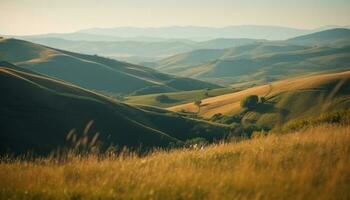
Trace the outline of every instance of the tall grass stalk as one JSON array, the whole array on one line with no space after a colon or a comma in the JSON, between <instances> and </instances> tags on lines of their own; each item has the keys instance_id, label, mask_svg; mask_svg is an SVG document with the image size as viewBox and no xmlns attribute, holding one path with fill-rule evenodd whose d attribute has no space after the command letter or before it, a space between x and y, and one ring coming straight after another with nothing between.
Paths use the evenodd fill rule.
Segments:
<instances>
[{"instance_id":1,"label":"tall grass stalk","mask_svg":"<svg viewBox=\"0 0 350 200\"><path fill-rule=\"evenodd\" d=\"M350 130L349 126L329 125L322 125L290 134L261 136L240 142L211 145L203 149L179 149L168 152L162 151L157 151L143 157L139 157L134 154L112 155L100 157L96 154L87 155L80 157L75 154L70 157L67 162L59 162L53 158L44 158L33 161L19 160L2 160L0 164L0 199L294 199L350 199Z\"/></svg>"}]
</instances>

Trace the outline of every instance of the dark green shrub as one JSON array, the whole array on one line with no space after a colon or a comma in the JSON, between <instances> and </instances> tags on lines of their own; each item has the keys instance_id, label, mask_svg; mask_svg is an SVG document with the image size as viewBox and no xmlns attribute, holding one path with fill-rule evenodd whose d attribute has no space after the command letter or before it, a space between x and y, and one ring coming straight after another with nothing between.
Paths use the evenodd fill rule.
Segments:
<instances>
[{"instance_id":1,"label":"dark green shrub","mask_svg":"<svg viewBox=\"0 0 350 200\"><path fill-rule=\"evenodd\" d=\"M268 127L256 126L258 125L252 124L247 124L243 125L241 124L236 123L232 124L229 137L232 138L249 138L252 136L253 132L268 131L271 129Z\"/></svg>"},{"instance_id":2,"label":"dark green shrub","mask_svg":"<svg viewBox=\"0 0 350 200\"><path fill-rule=\"evenodd\" d=\"M245 97L241 102L241 106L242 108L246 108L250 110L254 109L258 104L259 100L258 96L256 95L252 95Z\"/></svg>"},{"instance_id":3,"label":"dark green shrub","mask_svg":"<svg viewBox=\"0 0 350 200\"><path fill-rule=\"evenodd\" d=\"M241 115L235 115L229 116L223 115L220 113L218 113L214 115L210 118L211 121L224 124L228 124L239 123L241 122Z\"/></svg>"},{"instance_id":4,"label":"dark green shrub","mask_svg":"<svg viewBox=\"0 0 350 200\"><path fill-rule=\"evenodd\" d=\"M199 101L195 101L194 103L196 106L200 106L202 102L201 100L197 100Z\"/></svg>"},{"instance_id":5,"label":"dark green shrub","mask_svg":"<svg viewBox=\"0 0 350 200\"><path fill-rule=\"evenodd\" d=\"M288 122L282 129L282 132L292 132L307 128L309 127L316 126L323 124L349 124L350 122L350 110L341 110L343 111L338 111L326 113L324 113L317 117L312 117L304 119L299 119Z\"/></svg>"}]
</instances>

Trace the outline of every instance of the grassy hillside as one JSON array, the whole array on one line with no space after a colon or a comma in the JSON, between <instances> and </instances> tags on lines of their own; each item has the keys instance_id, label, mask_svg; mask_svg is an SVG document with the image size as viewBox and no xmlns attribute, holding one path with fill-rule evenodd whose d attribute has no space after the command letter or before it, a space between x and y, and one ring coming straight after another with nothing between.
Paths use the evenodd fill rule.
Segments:
<instances>
[{"instance_id":1,"label":"grassy hillside","mask_svg":"<svg viewBox=\"0 0 350 200\"><path fill-rule=\"evenodd\" d=\"M127 156L111 156L103 158L92 156L85 158L73 157L65 163L58 162L54 159L39 159L34 161L16 160L12 161L4 159L0 163L0 199L7 199L219 199L289 199L293 200L314 199L349 199L350 175L350 162L349 158L350 150L350 126L322 126L291 134L262 136L247 141L209 146L203 149L186 149L167 152L159 151L145 157Z\"/></svg>"},{"instance_id":2,"label":"grassy hillside","mask_svg":"<svg viewBox=\"0 0 350 200\"><path fill-rule=\"evenodd\" d=\"M234 92L238 90L227 88L218 88L220 89L204 90L197 90L181 92L165 93L159 94L155 94L136 96L132 96L126 97L123 101L130 104L134 104L147 105L161 107L167 107L186 103L191 102L205 98L221 95ZM169 98L165 98L161 99L160 97L164 95Z\"/></svg>"},{"instance_id":3,"label":"grassy hillside","mask_svg":"<svg viewBox=\"0 0 350 200\"><path fill-rule=\"evenodd\" d=\"M241 100L247 96L252 95L257 95L261 97L265 97L267 101L263 104L259 104L257 108L243 116L243 122L252 123L269 126L282 124L292 119L315 115L319 114L326 111L333 111L339 109L348 108L350 105L350 72L332 73L301 77L274 82L270 84L255 87L235 93L223 95L202 100L202 104L199 115L209 118L216 114L220 113L224 115L234 115L239 114L244 111L240 104ZM183 110L191 112L198 112L198 107L192 103L184 104L168 108L174 111L179 111Z\"/></svg>"},{"instance_id":4,"label":"grassy hillside","mask_svg":"<svg viewBox=\"0 0 350 200\"><path fill-rule=\"evenodd\" d=\"M1 123L0 130L0 153L8 152L23 153L31 150L37 153L47 153L60 147L66 146L70 143L66 139L67 134L75 128L75 143L79 138L83 139L82 144L90 143L98 131L99 145L104 149L111 145L125 146L146 149L152 147L165 147L172 143L180 143L189 139L199 137L205 138L209 141L224 137L227 132L226 126L186 118L170 112L158 109L144 109L130 106L110 99L101 95L73 85L69 83L21 70L13 65L0 66L0 88L3 93L0 103L0 119ZM92 119L93 123L87 126Z\"/></svg>"},{"instance_id":5,"label":"grassy hillside","mask_svg":"<svg viewBox=\"0 0 350 200\"><path fill-rule=\"evenodd\" d=\"M11 62L17 65L36 72L57 78L94 90L125 94L130 94L134 93L143 94L147 94L163 92L185 91L189 90L209 88L215 88L219 86L187 78L181 78L161 73L149 68L144 67L105 58L75 53L51 48L20 40L10 39L2 39L0 42L0 60Z\"/></svg>"},{"instance_id":6,"label":"grassy hillside","mask_svg":"<svg viewBox=\"0 0 350 200\"><path fill-rule=\"evenodd\" d=\"M350 47L350 30L344 29L335 29L304 36L286 41L272 42L263 42L251 44L225 49L204 49L176 55L170 57L159 61L154 68L167 73L190 77L226 85L245 85L260 84L270 82L274 80L281 80L293 76L302 75L308 73L341 69L349 69ZM329 43L334 45L323 46Z\"/></svg>"}]
</instances>

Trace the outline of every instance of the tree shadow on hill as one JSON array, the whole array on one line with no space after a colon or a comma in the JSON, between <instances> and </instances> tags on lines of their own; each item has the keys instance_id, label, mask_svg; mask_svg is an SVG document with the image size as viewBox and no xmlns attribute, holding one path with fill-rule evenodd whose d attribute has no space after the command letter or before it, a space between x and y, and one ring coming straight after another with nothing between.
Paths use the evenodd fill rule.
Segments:
<instances>
[{"instance_id":1,"label":"tree shadow on hill","mask_svg":"<svg viewBox=\"0 0 350 200\"><path fill-rule=\"evenodd\" d=\"M157 102L159 102L165 104L170 104L179 102L180 101L176 99L172 99L171 98L167 99L164 99Z\"/></svg>"},{"instance_id":2,"label":"tree shadow on hill","mask_svg":"<svg viewBox=\"0 0 350 200\"><path fill-rule=\"evenodd\" d=\"M158 96L154 99L160 103L167 104L176 103L180 100L170 98L170 97L164 94Z\"/></svg>"},{"instance_id":3,"label":"tree shadow on hill","mask_svg":"<svg viewBox=\"0 0 350 200\"><path fill-rule=\"evenodd\" d=\"M284 119L290 112L290 111L286 109L280 108L275 107L273 103L271 102L263 102L265 103L260 103L252 110L246 110L246 111L241 113L241 123L244 117L245 116L252 112L255 113L262 115L265 114L277 114L278 118L282 121L284 121ZM258 119L259 118L248 118L250 117L244 119L244 121L245 123L256 124Z\"/></svg>"},{"instance_id":4,"label":"tree shadow on hill","mask_svg":"<svg viewBox=\"0 0 350 200\"><path fill-rule=\"evenodd\" d=\"M255 109L254 110L255 112L260 114L273 113L279 113L283 116L286 116L290 111L286 109L280 108L275 107L273 103L269 102L264 102L266 103L259 103Z\"/></svg>"}]
</instances>

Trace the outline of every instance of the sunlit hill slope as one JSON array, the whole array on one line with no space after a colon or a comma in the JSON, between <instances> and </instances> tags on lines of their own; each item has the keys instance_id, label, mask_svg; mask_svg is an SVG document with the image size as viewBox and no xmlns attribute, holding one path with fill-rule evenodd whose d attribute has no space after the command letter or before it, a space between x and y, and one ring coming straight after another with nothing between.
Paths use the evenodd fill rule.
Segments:
<instances>
[{"instance_id":1,"label":"sunlit hill slope","mask_svg":"<svg viewBox=\"0 0 350 200\"><path fill-rule=\"evenodd\" d=\"M267 101L248 113L243 117L243 121L248 122L253 122L262 125L272 126L284 123L295 118L301 118L320 114L326 111L333 111L338 109L349 108L350 104L350 71L334 73L315 75L311 75L274 82L270 84L255 87L238 92L219 96L205 99L202 100L202 104L199 115L208 118L219 113L226 115L232 115L239 114L244 110L240 105L241 100L247 96L252 95L257 95L261 97L265 97ZM198 112L198 107L192 103L171 107L168 110L177 111L183 111Z\"/></svg>"}]
</instances>

